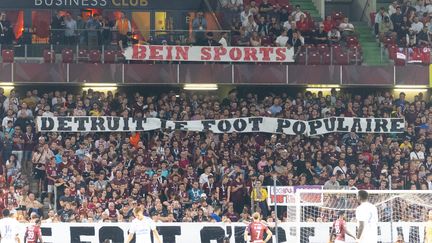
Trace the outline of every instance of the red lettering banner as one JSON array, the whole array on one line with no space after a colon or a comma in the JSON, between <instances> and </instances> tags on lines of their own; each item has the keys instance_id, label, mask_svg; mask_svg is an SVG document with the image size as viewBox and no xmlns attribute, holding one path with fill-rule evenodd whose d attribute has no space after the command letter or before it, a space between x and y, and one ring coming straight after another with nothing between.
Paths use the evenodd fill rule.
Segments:
<instances>
[{"instance_id":1,"label":"red lettering banner","mask_svg":"<svg viewBox=\"0 0 432 243\"><path fill-rule=\"evenodd\" d=\"M127 60L143 60L166 61L196 61L203 62L207 61L212 62L294 62L294 48L278 47L232 47L210 46L176 46L154 45L134 45L134 46L126 48L123 54Z\"/></svg>"}]
</instances>

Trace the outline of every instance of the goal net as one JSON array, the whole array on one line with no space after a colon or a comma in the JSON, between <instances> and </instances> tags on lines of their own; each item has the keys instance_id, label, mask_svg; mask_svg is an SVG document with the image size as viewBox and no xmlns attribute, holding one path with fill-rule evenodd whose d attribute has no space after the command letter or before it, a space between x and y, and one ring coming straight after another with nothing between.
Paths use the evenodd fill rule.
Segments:
<instances>
[{"instance_id":1,"label":"goal net","mask_svg":"<svg viewBox=\"0 0 432 243\"><path fill-rule=\"evenodd\" d=\"M384 191L374 190L369 192L369 201L377 207L379 219L378 228L378 242L385 243L395 243L399 238L400 242L419 243L424 243L424 230L426 225L428 212L432 209L432 193L429 191ZM355 211L359 203L357 196L357 190L298 190L296 193L295 217L297 242L304 243L325 243L329 242L330 232L332 223L337 217L338 211L344 211L348 230L353 233L356 233L356 225ZM346 235L346 242L355 242L355 240ZM290 208L287 213L293 213L294 208Z\"/></svg>"}]
</instances>

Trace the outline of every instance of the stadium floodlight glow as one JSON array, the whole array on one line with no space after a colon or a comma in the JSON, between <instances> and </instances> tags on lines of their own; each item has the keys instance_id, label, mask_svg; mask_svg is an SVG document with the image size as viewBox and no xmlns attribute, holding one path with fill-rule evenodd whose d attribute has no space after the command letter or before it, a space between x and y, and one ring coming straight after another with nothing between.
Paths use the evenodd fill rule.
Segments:
<instances>
[{"instance_id":1,"label":"stadium floodlight glow","mask_svg":"<svg viewBox=\"0 0 432 243\"><path fill-rule=\"evenodd\" d=\"M340 85L332 84L327 85L325 84L319 84L315 85L311 84L313 85L307 85L307 88L338 88L342 87Z\"/></svg>"},{"instance_id":2,"label":"stadium floodlight glow","mask_svg":"<svg viewBox=\"0 0 432 243\"><path fill-rule=\"evenodd\" d=\"M333 89L337 90L335 91L340 91L340 85L307 85L306 90L306 91L313 92L318 92L320 91L325 92L329 92Z\"/></svg>"},{"instance_id":3,"label":"stadium floodlight glow","mask_svg":"<svg viewBox=\"0 0 432 243\"><path fill-rule=\"evenodd\" d=\"M396 85L394 91L399 92L427 92L428 85Z\"/></svg>"},{"instance_id":4,"label":"stadium floodlight glow","mask_svg":"<svg viewBox=\"0 0 432 243\"><path fill-rule=\"evenodd\" d=\"M92 89L93 91L100 92L116 91L117 89L117 84L115 83L84 83L84 85L83 90L87 90Z\"/></svg>"},{"instance_id":5,"label":"stadium floodlight glow","mask_svg":"<svg viewBox=\"0 0 432 243\"><path fill-rule=\"evenodd\" d=\"M13 82L0 82L0 87L2 87L6 86L11 87L12 86L13 88L14 84Z\"/></svg>"},{"instance_id":6,"label":"stadium floodlight glow","mask_svg":"<svg viewBox=\"0 0 432 243\"><path fill-rule=\"evenodd\" d=\"M115 83L84 83L84 87L103 87L107 88L110 87L117 87L117 84Z\"/></svg>"},{"instance_id":7,"label":"stadium floodlight glow","mask_svg":"<svg viewBox=\"0 0 432 243\"><path fill-rule=\"evenodd\" d=\"M184 89L187 90L205 90L217 90L218 88L217 84L185 84Z\"/></svg>"}]
</instances>

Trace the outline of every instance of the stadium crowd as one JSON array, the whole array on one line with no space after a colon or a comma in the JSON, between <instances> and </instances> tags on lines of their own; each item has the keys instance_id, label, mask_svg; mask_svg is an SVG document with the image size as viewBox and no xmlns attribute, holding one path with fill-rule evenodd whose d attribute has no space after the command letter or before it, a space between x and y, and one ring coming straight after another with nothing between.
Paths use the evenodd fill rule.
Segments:
<instances>
[{"instance_id":1,"label":"stadium crowd","mask_svg":"<svg viewBox=\"0 0 432 243\"><path fill-rule=\"evenodd\" d=\"M139 205L157 222L247 221L252 211L257 211L270 221L275 220L276 214L266 202L267 192L264 186L273 185L274 175L278 185L323 185L325 189L387 189L432 190L432 106L420 92L411 103L407 101L403 92L396 98L386 91L364 96L332 90L329 96L321 93L301 92L291 96L285 93L275 94L241 93L235 89L222 99L214 95L167 92L157 97L134 94L87 91L75 94L64 91L40 93L34 90L18 94L13 89L7 97L0 87L1 116L2 120L0 182L0 208L16 209L22 222L37 214L43 216L46 222L72 222L129 221L132 216L132 209ZM403 134L368 134L342 133L316 137L290 136L283 134L244 133L220 134L162 130L149 132L115 133L39 133L35 131L34 122L36 116L91 116L156 117L171 120L189 120L257 116L267 116L306 120L332 116L359 117L405 117L407 126ZM389 186L388 175L392 175L392 184ZM287 215L280 215L279 219L286 220Z\"/></svg>"}]
</instances>

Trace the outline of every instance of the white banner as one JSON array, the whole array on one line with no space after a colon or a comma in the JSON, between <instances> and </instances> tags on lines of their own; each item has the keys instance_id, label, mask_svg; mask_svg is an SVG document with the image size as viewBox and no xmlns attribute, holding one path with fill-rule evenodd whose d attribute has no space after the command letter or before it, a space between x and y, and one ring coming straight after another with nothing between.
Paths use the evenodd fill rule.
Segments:
<instances>
[{"instance_id":1,"label":"white banner","mask_svg":"<svg viewBox=\"0 0 432 243\"><path fill-rule=\"evenodd\" d=\"M127 236L130 225L129 223L54 223L50 224L42 224L42 229L43 241L46 243L98 243L102 242L119 243L123 243ZM163 243L209 243L222 242L223 239L227 239L231 243L243 242L243 233L247 225L242 223L161 223L156 226ZM308 242L311 243L319 243L328 242L331 223L319 223L309 222L307 223L279 223L278 228L279 242L300 243ZM384 243L394 243L398 234L403 234L405 242L424 242L424 232L425 222L418 223L406 222L383 222L379 223L378 240ZM352 232L356 232L356 223L347 223L348 229ZM23 243L23 238L27 224L22 224L22 228L20 232L20 237ZM296 237L295 233L297 227L300 227L300 238ZM347 237L347 243L354 243L351 237ZM270 226L270 230L275 234L275 228ZM276 242L274 237L271 242Z\"/></svg>"},{"instance_id":2,"label":"white banner","mask_svg":"<svg viewBox=\"0 0 432 243\"><path fill-rule=\"evenodd\" d=\"M177 61L224 62L294 62L294 48L280 47L232 47L210 46L181 46L159 45L134 45L134 46L126 48L123 54L127 60L142 60L165 61Z\"/></svg>"},{"instance_id":3,"label":"white banner","mask_svg":"<svg viewBox=\"0 0 432 243\"><path fill-rule=\"evenodd\" d=\"M295 198L297 189L302 189L304 190L309 189L314 189L312 190L322 189L323 187L319 185L307 185L303 186L277 186L276 188L272 186L268 186L267 189L268 192L267 203L269 206L273 206L276 200L277 206L296 206L296 202ZM319 205L322 201L322 194L315 193L311 194L303 193L302 197L308 200L302 200L302 206L309 205Z\"/></svg>"},{"instance_id":4,"label":"white banner","mask_svg":"<svg viewBox=\"0 0 432 243\"><path fill-rule=\"evenodd\" d=\"M293 135L305 135L309 136L320 135L335 132L378 133L401 133L404 131L405 123L404 119L394 118L367 118L335 117L306 121L266 117L252 117L215 120L172 121L155 118L144 118L140 119L116 117L69 117L37 117L36 121L38 131L45 132L119 132L142 131L148 131L160 129L167 129L202 132L209 131L216 133L230 133L234 132L241 133L254 132L273 133Z\"/></svg>"}]
</instances>

